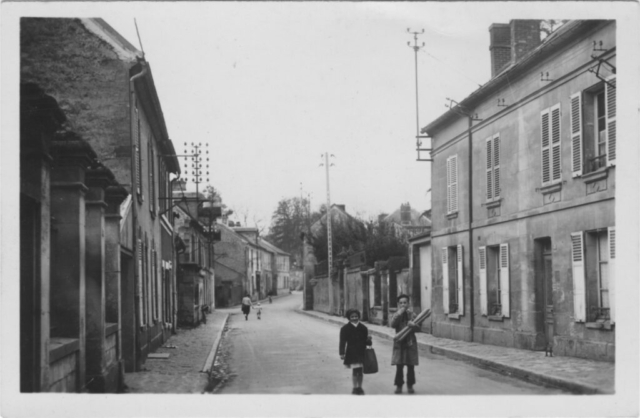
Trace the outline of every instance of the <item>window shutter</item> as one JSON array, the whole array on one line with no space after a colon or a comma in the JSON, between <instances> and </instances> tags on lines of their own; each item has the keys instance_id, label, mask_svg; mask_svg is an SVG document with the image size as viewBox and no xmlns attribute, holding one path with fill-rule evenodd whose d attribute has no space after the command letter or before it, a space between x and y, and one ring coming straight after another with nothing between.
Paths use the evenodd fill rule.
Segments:
<instances>
[{"instance_id":1,"label":"window shutter","mask_svg":"<svg viewBox=\"0 0 640 418\"><path fill-rule=\"evenodd\" d=\"M510 285L509 262L509 248L508 244L500 244L500 289L501 297L502 313L501 311L503 317L510 317Z\"/></svg>"},{"instance_id":2,"label":"window shutter","mask_svg":"<svg viewBox=\"0 0 640 418\"><path fill-rule=\"evenodd\" d=\"M153 214L155 214L155 204L156 200L155 191L155 160L154 151L150 140L148 144L149 150L149 185L150 205L150 209Z\"/></svg>"},{"instance_id":3,"label":"window shutter","mask_svg":"<svg viewBox=\"0 0 640 418\"><path fill-rule=\"evenodd\" d=\"M138 276L136 282L136 294L138 301L138 316L139 326L144 326L145 324L143 313L143 283L142 284L143 276L143 252L142 241L140 238L137 240L138 266Z\"/></svg>"},{"instance_id":4,"label":"window shutter","mask_svg":"<svg viewBox=\"0 0 640 418\"><path fill-rule=\"evenodd\" d=\"M457 155L451 158L451 212L458 212L458 191L457 176L458 172L457 167Z\"/></svg>"},{"instance_id":5,"label":"window shutter","mask_svg":"<svg viewBox=\"0 0 640 418\"><path fill-rule=\"evenodd\" d=\"M448 247L444 247L441 249L442 261L443 282L442 286L443 290L443 310L445 314L449 312L449 288L448 251Z\"/></svg>"},{"instance_id":6,"label":"window shutter","mask_svg":"<svg viewBox=\"0 0 640 418\"><path fill-rule=\"evenodd\" d=\"M141 175L140 162L140 120L139 113L136 100L134 105L133 126L133 139L135 150L135 158L134 165L136 184L136 190L138 195L140 195L142 190L141 184L141 180L140 173Z\"/></svg>"},{"instance_id":7,"label":"window shutter","mask_svg":"<svg viewBox=\"0 0 640 418\"><path fill-rule=\"evenodd\" d=\"M457 257L458 269L457 273L458 275L457 279L458 287L458 309L457 313L464 314L464 292L463 269L463 254L462 256L463 249L463 245L457 245Z\"/></svg>"},{"instance_id":8,"label":"window shutter","mask_svg":"<svg viewBox=\"0 0 640 418\"><path fill-rule=\"evenodd\" d=\"M608 227L609 258L608 264L609 282L609 290L610 322L615 324L615 307L616 297L615 293L616 275L615 265L616 263L616 247L615 243L616 239L615 232L615 227Z\"/></svg>"},{"instance_id":9,"label":"window shutter","mask_svg":"<svg viewBox=\"0 0 640 418\"><path fill-rule=\"evenodd\" d=\"M486 247L482 246L484 247L479 247L479 268L480 290L480 297L481 315L488 315L487 304L487 288L486 265Z\"/></svg>"},{"instance_id":10,"label":"window shutter","mask_svg":"<svg viewBox=\"0 0 640 418\"><path fill-rule=\"evenodd\" d=\"M607 132L606 137L607 161L608 165L615 165L616 155L616 80L615 75L607 79L608 83L605 83L606 109L605 111L606 117L606 128Z\"/></svg>"},{"instance_id":11,"label":"window shutter","mask_svg":"<svg viewBox=\"0 0 640 418\"><path fill-rule=\"evenodd\" d=\"M501 194L500 183L500 137L497 133L493 139L493 148L494 146L493 155L494 159L493 164L494 179L493 186L494 198L499 198Z\"/></svg>"},{"instance_id":12,"label":"window shutter","mask_svg":"<svg viewBox=\"0 0 640 418\"><path fill-rule=\"evenodd\" d=\"M541 113L541 135L542 157L542 185L549 183L551 180L551 171L550 166L551 162L550 157L551 149L550 149L549 126L549 110L547 109Z\"/></svg>"},{"instance_id":13,"label":"window shutter","mask_svg":"<svg viewBox=\"0 0 640 418\"><path fill-rule=\"evenodd\" d=\"M488 137L486 141L486 178L487 182L486 195L487 200L491 200L494 196L493 193L493 174L492 167L493 169L492 141L492 137Z\"/></svg>"},{"instance_id":14,"label":"window shutter","mask_svg":"<svg viewBox=\"0 0 640 418\"><path fill-rule=\"evenodd\" d=\"M584 322L586 318L586 307L585 284L584 257L584 251L583 236L582 232L571 233L572 249L572 263L573 283L574 305L574 316L576 322Z\"/></svg>"},{"instance_id":15,"label":"window shutter","mask_svg":"<svg viewBox=\"0 0 640 418\"><path fill-rule=\"evenodd\" d=\"M559 104L551 108L550 112L551 116L551 132L550 130L551 141L552 174L552 181L555 182L561 180L561 157L560 112L560 106Z\"/></svg>"},{"instance_id":16,"label":"window shutter","mask_svg":"<svg viewBox=\"0 0 640 418\"><path fill-rule=\"evenodd\" d=\"M583 172L583 158L582 111L582 93L578 92L570 97L571 108L570 112L571 140L572 164L572 176L574 177L581 176Z\"/></svg>"}]
</instances>

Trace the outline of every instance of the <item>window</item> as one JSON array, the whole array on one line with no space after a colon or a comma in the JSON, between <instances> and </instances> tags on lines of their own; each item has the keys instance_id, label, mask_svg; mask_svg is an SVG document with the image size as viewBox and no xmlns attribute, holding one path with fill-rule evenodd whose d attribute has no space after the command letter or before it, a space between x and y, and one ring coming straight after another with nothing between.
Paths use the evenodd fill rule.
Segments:
<instances>
[{"instance_id":1,"label":"window","mask_svg":"<svg viewBox=\"0 0 640 418\"><path fill-rule=\"evenodd\" d=\"M561 181L561 147L560 134L561 130L560 123L560 104L558 104L542 111L541 116L541 134L542 156L542 185L547 185Z\"/></svg>"},{"instance_id":2,"label":"window","mask_svg":"<svg viewBox=\"0 0 640 418\"><path fill-rule=\"evenodd\" d=\"M574 233L571 234L572 250L572 263L574 298L574 314L576 322L615 322L615 304L612 296L615 283L615 227Z\"/></svg>"},{"instance_id":3,"label":"window","mask_svg":"<svg viewBox=\"0 0 640 418\"><path fill-rule=\"evenodd\" d=\"M605 83L601 83L587 90L573 94L571 98L571 130L572 152L572 173L573 177L598 170L606 166L615 165L616 155L616 80L614 76Z\"/></svg>"},{"instance_id":4,"label":"window","mask_svg":"<svg viewBox=\"0 0 640 418\"><path fill-rule=\"evenodd\" d=\"M500 244L500 245L481 247L479 249L479 267L481 315L510 317L510 292L509 269L509 253L508 244Z\"/></svg>"},{"instance_id":5,"label":"window","mask_svg":"<svg viewBox=\"0 0 640 418\"><path fill-rule=\"evenodd\" d=\"M443 303L444 313L453 314L464 314L464 295L463 272L463 249L462 244L454 247L444 247L441 249L443 280Z\"/></svg>"},{"instance_id":6,"label":"window","mask_svg":"<svg viewBox=\"0 0 640 418\"><path fill-rule=\"evenodd\" d=\"M149 208L153 217L156 211L156 198L155 175L155 155L151 141L151 137L148 142L149 174Z\"/></svg>"},{"instance_id":7,"label":"window","mask_svg":"<svg viewBox=\"0 0 640 418\"><path fill-rule=\"evenodd\" d=\"M163 310L164 311L163 315L165 322L171 322L172 318L171 317L171 270L170 263L162 261L164 265L162 270L163 282L164 285L163 288L164 303Z\"/></svg>"},{"instance_id":8,"label":"window","mask_svg":"<svg viewBox=\"0 0 640 418\"><path fill-rule=\"evenodd\" d=\"M458 185L457 181L458 177L457 155L449 157L446 161L446 168L447 172L446 176L447 180L447 213L449 214L454 213L458 211Z\"/></svg>"},{"instance_id":9,"label":"window","mask_svg":"<svg viewBox=\"0 0 640 418\"><path fill-rule=\"evenodd\" d=\"M138 306L138 311L139 325L143 326L147 323L146 316L146 310L144 304L144 294L145 272L145 260L143 243L141 238L138 238L137 242L138 262L138 278L136 282L136 292L139 299ZM139 233L141 234L141 230Z\"/></svg>"},{"instance_id":10,"label":"window","mask_svg":"<svg viewBox=\"0 0 640 418\"><path fill-rule=\"evenodd\" d=\"M135 150L135 154L134 168L135 172L136 184L136 189L139 201L141 202L143 199L142 190L143 190L142 186L141 169L142 160L141 153L141 120L139 112L138 107L137 99L135 99L134 107L133 126L133 138Z\"/></svg>"},{"instance_id":11,"label":"window","mask_svg":"<svg viewBox=\"0 0 640 418\"><path fill-rule=\"evenodd\" d=\"M501 192L500 185L500 138L499 133L486 139L486 197L488 201L499 200Z\"/></svg>"}]
</instances>

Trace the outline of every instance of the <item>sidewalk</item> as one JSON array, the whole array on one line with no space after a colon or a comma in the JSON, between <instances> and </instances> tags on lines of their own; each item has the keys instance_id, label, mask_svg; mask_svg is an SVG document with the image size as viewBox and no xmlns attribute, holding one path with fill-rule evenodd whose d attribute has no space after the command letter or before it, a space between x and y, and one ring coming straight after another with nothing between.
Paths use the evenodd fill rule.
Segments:
<instances>
[{"instance_id":1,"label":"sidewalk","mask_svg":"<svg viewBox=\"0 0 640 418\"><path fill-rule=\"evenodd\" d=\"M615 383L615 364L562 356L554 357L545 357L544 352L540 352L467 342L435 337L425 333L416 333L419 349L442 355L449 358L466 361L479 367L488 369L533 383L560 388L574 393L585 394L613 394ZM347 323L345 318L314 311L304 311L299 308L296 312L340 325ZM394 330L389 327L365 323L372 335L391 340L395 334Z\"/></svg>"},{"instance_id":2,"label":"sidewalk","mask_svg":"<svg viewBox=\"0 0 640 418\"><path fill-rule=\"evenodd\" d=\"M204 393L209 383L209 375L220 340L221 335L228 318L228 313L217 310L207 315L207 323L193 329L178 329L177 334L172 336L164 345L151 354L143 366L143 371L125 374L126 393ZM166 357L168 353L168 358L150 358L153 357Z\"/></svg>"}]
</instances>

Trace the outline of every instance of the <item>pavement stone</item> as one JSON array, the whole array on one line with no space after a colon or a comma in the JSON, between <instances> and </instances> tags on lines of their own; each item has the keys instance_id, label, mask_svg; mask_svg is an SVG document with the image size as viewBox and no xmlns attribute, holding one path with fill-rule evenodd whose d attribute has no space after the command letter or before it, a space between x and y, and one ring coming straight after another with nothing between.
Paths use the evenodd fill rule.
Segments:
<instances>
[{"instance_id":1,"label":"pavement stone","mask_svg":"<svg viewBox=\"0 0 640 418\"><path fill-rule=\"evenodd\" d=\"M215 311L207 315L207 323L192 329L178 329L176 334L170 337L166 343L155 351L155 353L167 353L171 356L166 359L158 359L148 358L143 366L143 370L138 372L125 374L125 383L127 387L127 393L205 393L209 382L209 373L210 363L207 368L207 361L215 352L219 343L219 336L227 321L228 313ZM177 348L167 348L173 345Z\"/></svg>"},{"instance_id":2,"label":"pavement stone","mask_svg":"<svg viewBox=\"0 0 640 418\"><path fill-rule=\"evenodd\" d=\"M440 354L450 358L469 362L477 366L489 369L534 383L560 388L571 392L583 394L615 394L615 363L596 361L564 356L545 357L544 352L531 351L448 339L435 337L430 334L419 332L416 335L420 350L429 350L433 353ZM347 322L346 318L331 315L315 311L305 311L299 308L296 312L341 325ZM392 340L396 332L390 327L366 323L372 334Z\"/></svg>"}]
</instances>

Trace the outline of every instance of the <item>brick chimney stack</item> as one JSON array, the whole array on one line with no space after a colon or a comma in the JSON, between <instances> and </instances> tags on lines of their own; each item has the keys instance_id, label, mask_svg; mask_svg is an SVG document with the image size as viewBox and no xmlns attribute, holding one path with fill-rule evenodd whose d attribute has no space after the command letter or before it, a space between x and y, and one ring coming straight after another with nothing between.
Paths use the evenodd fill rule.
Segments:
<instances>
[{"instance_id":1,"label":"brick chimney stack","mask_svg":"<svg viewBox=\"0 0 640 418\"><path fill-rule=\"evenodd\" d=\"M540 33L540 26L541 20L511 20L509 24L503 24L499 23L493 24L489 27L490 37L491 69L491 78L495 77L508 66L516 63L529 52L537 47L541 44Z\"/></svg>"},{"instance_id":2,"label":"brick chimney stack","mask_svg":"<svg viewBox=\"0 0 640 418\"><path fill-rule=\"evenodd\" d=\"M491 77L494 78L504 68L511 62L511 28L509 24L496 23L489 26L490 38L490 44L489 48L491 56Z\"/></svg>"},{"instance_id":3,"label":"brick chimney stack","mask_svg":"<svg viewBox=\"0 0 640 418\"><path fill-rule=\"evenodd\" d=\"M511 30L511 62L516 63L530 51L541 45L540 28L541 20L513 20L510 22Z\"/></svg>"}]
</instances>

